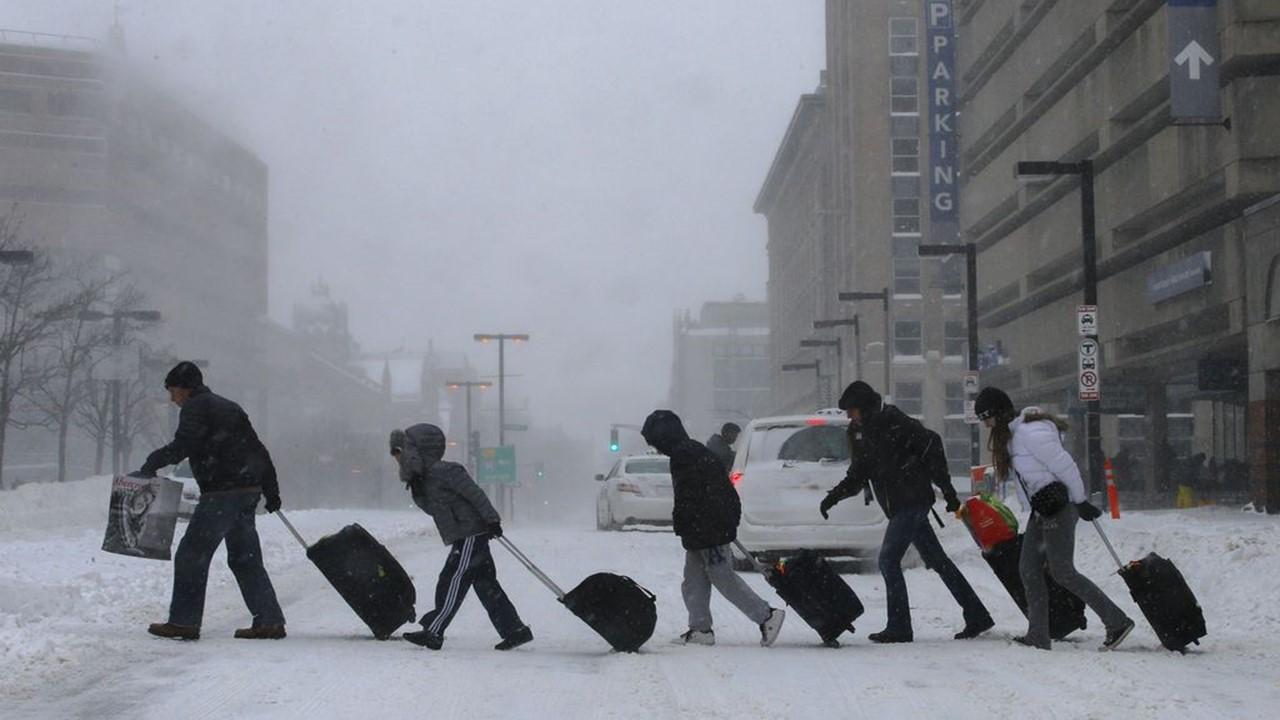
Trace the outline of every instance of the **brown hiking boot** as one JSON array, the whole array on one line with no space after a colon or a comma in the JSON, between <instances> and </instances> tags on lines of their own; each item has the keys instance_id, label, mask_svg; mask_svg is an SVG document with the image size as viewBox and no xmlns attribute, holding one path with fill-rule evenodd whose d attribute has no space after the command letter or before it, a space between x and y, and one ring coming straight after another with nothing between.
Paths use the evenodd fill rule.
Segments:
<instances>
[{"instance_id":1,"label":"brown hiking boot","mask_svg":"<svg viewBox=\"0 0 1280 720\"><path fill-rule=\"evenodd\" d=\"M183 640L198 640L200 635L200 628L197 626L185 626L167 622L165 623L153 623L149 625L148 632L153 635L164 638Z\"/></svg>"},{"instance_id":2,"label":"brown hiking boot","mask_svg":"<svg viewBox=\"0 0 1280 720\"><path fill-rule=\"evenodd\" d=\"M234 633L234 637L238 639L282 639L286 637L285 625L262 625L238 629Z\"/></svg>"}]
</instances>

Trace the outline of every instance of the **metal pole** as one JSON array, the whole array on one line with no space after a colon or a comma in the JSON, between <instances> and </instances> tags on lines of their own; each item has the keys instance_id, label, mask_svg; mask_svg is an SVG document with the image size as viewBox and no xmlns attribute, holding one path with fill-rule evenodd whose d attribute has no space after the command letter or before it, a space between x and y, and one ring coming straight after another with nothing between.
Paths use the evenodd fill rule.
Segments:
<instances>
[{"instance_id":1,"label":"metal pole","mask_svg":"<svg viewBox=\"0 0 1280 720\"><path fill-rule=\"evenodd\" d=\"M1086 159L1079 162L1082 219L1084 304L1097 305L1097 256L1095 218L1094 175L1093 161ZM1103 491L1103 479L1102 468L1103 458L1100 428L1100 401L1091 399L1087 402L1086 427L1089 482L1090 493ZM1101 357L1099 357L1099 379L1101 376ZM1097 342L1097 335L1089 335L1091 339Z\"/></svg>"},{"instance_id":2,"label":"metal pole","mask_svg":"<svg viewBox=\"0 0 1280 720\"><path fill-rule=\"evenodd\" d=\"M504 391L505 357L504 353L505 337L500 334L498 338L499 346L499 447L505 446L505 400ZM505 501L509 490L503 486L499 486L497 493L500 499L499 504L503 509L503 514L508 514Z\"/></svg>"},{"instance_id":3,"label":"metal pole","mask_svg":"<svg viewBox=\"0 0 1280 720\"><path fill-rule=\"evenodd\" d=\"M827 400L822 391L822 379L820 369L820 360L815 358L814 362L815 378L815 398L817 406L821 407L825 406Z\"/></svg>"},{"instance_id":4,"label":"metal pole","mask_svg":"<svg viewBox=\"0 0 1280 720\"><path fill-rule=\"evenodd\" d=\"M883 394L895 400L892 386L891 365L891 359L892 351L890 346L892 335L891 331L892 327L890 311L890 290L886 287L883 291L883 308L885 321L884 336L884 385Z\"/></svg>"},{"instance_id":5,"label":"metal pole","mask_svg":"<svg viewBox=\"0 0 1280 720\"><path fill-rule=\"evenodd\" d=\"M967 297L968 341L968 365L971 372L978 372L978 338L977 279L976 246L970 243L965 246ZM971 466L977 466L981 464L979 423L971 424L970 461ZM967 401L967 394L963 399Z\"/></svg>"},{"instance_id":6,"label":"metal pole","mask_svg":"<svg viewBox=\"0 0 1280 720\"><path fill-rule=\"evenodd\" d=\"M843 392L844 387L842 374L843 368L842 340L838 335L835 339L835 344L837 359L837 385L836 392Z\"/></svg>"},{"instance_id":7,"label":"metal pole","mask_svg":"<svg viewBox=\"0 0 1280 720\"><path fill-rule=\"evenodd\" d=\"M466 400L466 449L467 455L465 464L474 476L475 468L474 460L476 451L472 444L472 385L469 381L465 386Z\"/></svg>"},{"instance_id":8,"label":"metal pole","mask_svg":"<svg viewBox=\"0 0 1280 720\"><path fill-rule=\"evenodd\" d=\"M855 350L856 355L855 364L856 379L862 381L862 346L860 338L860 316L854 315L854 328Z\"/></svg>"},{"instance_id":9,"label":"metal pole","mask_svg":"<svg viewBox=\"0 0 1280 720\"><path fill-rule=\"evenodd\" d=\"M115 376L112 381L111 398L112 423L111 427L112 445L112 475L120 475L122 471L121 434L120 380L119 376L120 372L119 362L120 354L119 348L123 345L123 318L118 312L112 315L113 329L113 345L116 349L114 361L116 361Z\"/></svg>"}]
</instances>

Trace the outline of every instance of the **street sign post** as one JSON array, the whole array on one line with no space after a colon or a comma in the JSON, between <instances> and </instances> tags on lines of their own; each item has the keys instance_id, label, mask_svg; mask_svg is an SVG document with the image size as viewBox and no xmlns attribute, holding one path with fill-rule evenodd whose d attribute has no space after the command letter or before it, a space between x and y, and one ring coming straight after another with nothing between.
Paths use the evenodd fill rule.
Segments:
<instances>
[{"instance_id":1,"label":"street sign post","mask_svg":"<svg viewBox=\"0 0 1280 720\"><path fill-rule=\"evenodd\" d=\"M1099 346L1097 340L1087 337L1080 341L1078 356L1078 392L1080 401L1095 401L1100 400L1099 362Z\"/></svg>"},{"instance_id":2,"label":"street sign post","mask_svg":"<svg viewBox=\"0 0 1280 720\"><path fill-rule=\"evenodd\" d=\"M477 483L498 485L515 486L517 482L515 454L515 448L511 446L480 448L477 463Z\"/></svg>"},{"instance_id":3,"label":"street sign post","mask_svg":"<svg viewBox=\"0 0 1280 720\"><path fill-rule=\"evenodd\" d=\"M1219 68L1221 56L1218 38L1217 0L1168 0L1168 51L1171 119L1178 124L1219 124L1222 120Z\"/></svg>"},{"instance_id":4,"label":"street sign post","mask_svg":"<svg viewBox=\"0 0 1280 720\"><path fill-rule=\"evenodd\" d=\"M975 397L979 390L979 372L970 371L965 373L963 380L965 419L966 424L978 424L979 420L976 413L975 404Z\"/></svg>"},{"instance_id":5,"label":"street sign post","mask_svg":"<svg viewBox=\"0 0 1280 720\"><path fill-rule=\"evenodd\" d=\"M1083 337L1097 335L1098 319L1097 306L1093 305L1077 305L1077 322L1078 334Z\"/></svg>"}]
</instances>

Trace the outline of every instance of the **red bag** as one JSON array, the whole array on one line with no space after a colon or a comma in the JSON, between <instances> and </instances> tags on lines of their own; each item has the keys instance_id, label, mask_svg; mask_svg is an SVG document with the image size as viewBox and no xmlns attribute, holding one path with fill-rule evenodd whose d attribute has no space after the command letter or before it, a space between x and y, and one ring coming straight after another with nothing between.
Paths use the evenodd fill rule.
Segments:
<instances>
[{"instance_id":1,"label":"red bag","mask_svg":"<svg viewBox=\"0 0 1280 720\"><path fill-rule=\"evenodd\" d=\"M990 549L1017 536L1017 518L997 497L984 493L966 500L961 511L962 519L976 543L985 551Z\"/></svg>"}]
</instances>

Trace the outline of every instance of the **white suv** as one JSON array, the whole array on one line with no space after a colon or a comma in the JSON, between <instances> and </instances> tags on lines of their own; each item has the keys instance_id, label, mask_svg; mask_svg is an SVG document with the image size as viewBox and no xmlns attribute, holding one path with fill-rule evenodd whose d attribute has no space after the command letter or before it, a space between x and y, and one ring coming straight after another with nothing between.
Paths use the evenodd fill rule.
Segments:
<instances>
[{"instance_id":1,"label":"white suv","mask_svg":"<svg viewBox=\"0 0 1280 720\"><path fill-rule=\"evenodd\" d=\"M822 410L810 415L759 418L750 422L740 437L731 476L741 498L742 516L738 531L738 540L756 556L769 560L807 548L829 557L863 559L876 555L887 521L877 503L866 504L861 496L848 498L836 506L825 521L818 510L824 495L845 477L851 453L847 436L848 420L840 410ZM746 566L746 558L735 557L736 565Z\"/></svg>"},{"instance_id":2,"label":"white suv","mask_svg":"<svg viewBox=\"0 0 1280 720\"><path fill-rule=\"evenodd\" d=\"M596 480L603 483L597 497L597 530L616 530L631 524L670 525L672 521L673 497L672 481L668 457L651 452L647 454L626 456L620 459L606 475L596 475Z\"/></svg>"}]
</instances>

